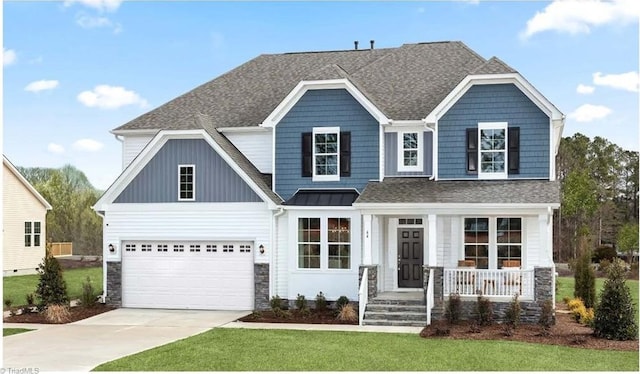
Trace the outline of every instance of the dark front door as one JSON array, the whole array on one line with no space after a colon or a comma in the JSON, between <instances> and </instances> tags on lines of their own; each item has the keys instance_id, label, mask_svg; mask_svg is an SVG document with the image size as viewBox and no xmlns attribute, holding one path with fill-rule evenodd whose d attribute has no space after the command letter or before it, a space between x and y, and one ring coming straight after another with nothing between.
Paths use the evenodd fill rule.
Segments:
<instances>
[{"instance_id":1,"label":"dark front door","mask_svg":"<svg viewBox=\"0 0 640 374\"><path fill-rule=\"evenodd\" d=\"M423 228L398 228L398 287L403 288L423 288Z\"/></svg>"}]
</instances>

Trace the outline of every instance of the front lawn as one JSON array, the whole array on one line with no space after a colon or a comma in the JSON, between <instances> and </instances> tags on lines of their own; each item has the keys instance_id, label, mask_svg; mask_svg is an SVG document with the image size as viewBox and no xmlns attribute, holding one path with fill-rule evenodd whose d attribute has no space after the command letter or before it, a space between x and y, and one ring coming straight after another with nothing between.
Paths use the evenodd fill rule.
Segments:
<instances>
[{"instance_id":1,"label":"front lawn","mask_svg":"<svg viewBox=\"0 0 640 374\"><path fill-rule=\"evenodd\" d=\"M232 329L217 328L192 337L100 365L93 370L100 371L443 371L638 371L638 352L604 351L505 341L455 340L437 338L423 339L417 334L368 333L348 332L275 330Z\"/></svg>"},{"instance_id":2,"label":"front lawn","mask_svg":"<svg viewBox=\"0 0 640 374\"><path fill-rule=\"evenodd\" d=\"M3 328L3 337L22 333L30 331L32 331L32 329L16 328Z\"/></svg>"},{"instance_id":3,"label":"front lawn","mask_svg":"<svg viewBox=\"0 0 640 374\"><path fill-rule=\"evenodd\" d=\"M101 294L103 290L102 277L103 271L102 267L70 269L62 271L66 282L68 294L71 299L79 298L82 293L82 284L88 275L89 276L97 293ZM26 305L26 295L30 293L34 293L38 283L39 275L35 274L33 275L28 275L9 277L3 277L3 295L4 299L8 298L12 300L14 306Z\"/></svg>"}]
</instances>

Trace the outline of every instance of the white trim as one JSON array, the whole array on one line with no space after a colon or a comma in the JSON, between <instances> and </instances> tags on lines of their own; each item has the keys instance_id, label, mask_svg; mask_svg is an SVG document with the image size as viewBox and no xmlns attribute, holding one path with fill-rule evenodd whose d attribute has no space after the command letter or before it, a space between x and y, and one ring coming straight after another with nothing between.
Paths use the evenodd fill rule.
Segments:
<instances>
[{"instance_id":1,"label":"white trim","mask_svg":"<svg viewBox=\"0 0 640 374\"><path fill-rule=\"evenodd\" d=\"M261 207L268 211L267 203L261 202L233 202L223 203L201 202L196 204L175 202L176 203L139 203L117 204L109 204L106 211L111 212L130 212L134 211L155 212L164 212L183 211L187 209L191 211L217 211L228 212L229 210L236 211L255 211Z\"/></svg>"},{"instance_id":2,"label":"white trim","mask_svg":"<svg viewBox=\"0 0 640 374\"><path fill-rule=\"evenodd\" d=\"M362 214L395 215L424 214L463 215L478 215L484 214L489 215L502 214L531 215L540 214L541 211L546 211L550 208L555 209L559 208L560 204L494 204L490 203L480 204L476 204L454 203L450 204L434 203L402 203L398 204L380 203L354 203L353 207L359 210Z\"/></svg>"},{"instance_id":3,"label":"white trim","mask_svg":"<svg viewBox=\"0 0 640 374\"><path fill-rule=\"evenodd\" d=\"M270 114L268 115L260 126L263 127L272 127L276 126L298 101L308 90L345 89L381 124L385 124L389 123L389 119L347 79L334 79L330 80L300 81L296 86Z\"/></svg>"},{"instance_id":4,"label":"white trim","mask_svg":"<svg viewBox=\"0 0 640 374\"><path fill-rule=\"evenodd\" d=\"M386 172L385 167L386 160L385 157L385 135L384 127L379 125L379 176L378 180L382 181L384 180L385 172Z\"/></svg>"},{"instance_id":5,"label":"white trim","mask_svg":"<svg viewBox=\"0 0 640 374\"><path fill-rule=\"evenodd\" d=\"M400 127L425 127L426 123L422 120L390 120L387 128L390 129Z\"/></svg>"},{"instance_id":6,"label":"white trim","mask_svg":"<svg viewBox=\"0 0 640 374\"><path fill-rule=\"evenodd\" d=\"M325 211L329 210L334 211L353 211L358 210L350 206L300 206L288 205L284 205L281 207L288 211L297 211L301 210L310 211Z\"/></svg>"},{"instance_id":7,"label":"white trim","mask_svg":"<svg viewBox=\"0 0 640 374\"><path fill-rule=\"evenodd\" d=\"M253 126L237 127L218 127L216 128L219 132L224 133L248 133L261 132L265 132L269 131L269 129L262 127L251 125Z\"/></svg>"},{"instance_id":8,"label":"white trim","mask_svg":"<svg viewBox=\"0 0 640 374\"><path fill-rule=\"evenodd\" d=\"M154 135L161 131L160 129L130 129L126 130L113 130L109 132L115 135L126 136L147 135Z\"/></svg>"},{"instance_id":9,"label":"white trim","mask_svg":"<svg viewBox=\"0 0 640 374\"><path fill-rule=\"evenodd\" d=\"M529 256L525 256L527 235L526 230L526 215L516 214L518 213L508 214L493 213L491 214L467 215L461 215L460 220L461 224L458 231L459 238L461 238L460 250L458 252L458 259L461 260L465 259L465 226L464 221L468 218L473 219L484 218L488 219L488 260L488 270L495 270L499 269L498 264L498 245L520 245L521 255L520 254L521 269L526 269L526 258ZM520 230L521 234L520 243L498 243L497 238L498 229L497 224L497 218L518 218L521 222Z\"/></svg>"},{"instance_id":10,"label":"white trim","mask_svg":"<svg viewBox=\"0 0 640 374\"><path fill-rule=\"evenodd\" d=\"M411 130L408 129L404 130L398 131L397 136L397 172L422 172L424 169L423 161L424 157L424 132L421 130ZM416 134L416 138L417 164L414 166L404 166L404 134Z\"/></svg>"},{"instance_id":11,"label":"white trim","mask_svg":"<svg viewBox=\"0 0 640 374\"><path fill-rule=\"evenodd\" d=\"M196 165L194 164L178 164L178 201L195 201L196 199ZM184 167L191 167L192 169L192 197L190 198L181 198L181 168L183 168Z\"/></svg>"},{"instance_id":12,"label":"white trim","mask_svg":"<svg viewBox=\"0 0 640 374\"><path fill-rule=\"evenodd\" d=\"M439 159L439 136L438 125L437 120L434 126L432 141L432 176L435 181L439 180L438 173Z\"/></svg>"},{"instance_id":13,"label":"white trim","mask_svg":"<svg viewBox=\"0 0 640 374\"><path fill-rule=\"evenodd\" d=\"M97 211L110 210L105 207L113 203L113 202L166 143L169 139L204 139L216 152L252 189L267 205L269 209L276 209L276 205L255 183L246 173L213 139L204 129L197 129L193 130L163 130L157 133L154 137L140 153L118 177L105 192L92 208ZM191 209L196 204L189 204Z\"/></svg>"},{"instance_id":14,"label":"white trim","mask_svg":"<svg viewBox=\"0 0 640 374\"><path fill-rule=\"evenodd\" d=\"M316 182L329 181L339 181L340 179L340 136L340 127L314 127L312 131L312 181ZM336 167L336 175L316 175L316 134L336 134L336 140L337 148L335 153L337 162ZM323 153L319 155L330 156L334 154L333 153Z\"/></svg>"},{"instance_id":15,"label":"white trim","mask_svg":"<svg viewBox=\"0 0 640 374\"><path fill-rule=\"evenodd\" d=\"M508 122L478 122L477 141L477 170L478 180L497 179L508 179ZM484 130L503 130L505 138L504 147L503 151L482 150L482 139L481 132ZM503 172L482 172L482 152L488 152L495 153L502 152L504 155L504 168Z\"/></svg>"},{"instance_id":16,"label":"white trim","mask_svg":"<svg viewBox=\"0 0 640 374\"><path fill-rule=\"evenodd\" d=\"M51 210L52 207L47 201L26 179L8 159L7 157L3 155L3 163L15 176L36 198L47 210Z\"/></svg>"}]
</instances>

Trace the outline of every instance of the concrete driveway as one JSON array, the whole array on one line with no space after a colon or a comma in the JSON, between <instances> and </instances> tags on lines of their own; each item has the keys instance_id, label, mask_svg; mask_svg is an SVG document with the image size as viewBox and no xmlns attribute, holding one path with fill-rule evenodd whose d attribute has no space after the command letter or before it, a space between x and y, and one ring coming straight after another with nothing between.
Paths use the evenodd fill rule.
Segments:
<instances>
[{"instance_id":1,"label":"concrete driveway","mask_svg":"<svg viewBox=\"0 0 640 374\"><path fill-rule=\"evenodd\" d=\"M102 363L178 340L203 332L211 328L224 325L250 313L249 311L209 311L134 309L118 309L88 319L65 325L45 325L3 324L3 327L37 328L37 330L3 338L3 368L37 368L41 371L88 371Z\"/></svg>"}]
</instances>

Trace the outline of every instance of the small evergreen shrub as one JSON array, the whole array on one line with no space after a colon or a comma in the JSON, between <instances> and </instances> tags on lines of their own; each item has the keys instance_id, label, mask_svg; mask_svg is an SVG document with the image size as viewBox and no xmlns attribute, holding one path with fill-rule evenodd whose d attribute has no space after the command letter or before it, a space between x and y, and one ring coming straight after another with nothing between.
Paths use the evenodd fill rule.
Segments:
<instances>
[{"instance_id":1,"label":"small evergreen shrub","mask_svg":"<svg viewBox=\"0 0 640 374\"><path fill-rule=\"evenodd\" d=\"M552 300L545 300L541 306L541 313L537 324L541 327L541 336L549 336L551 327L553 325L554 321L553 308L553 304Z\"/></svg>"},{"instance_id":2,"label":"small evergreen shrub","mask_svg":"<svg viewBox=\"0 0 640 374\"><path fill-rule=\"evenodd\" d=\"M57 259L47 250L43 262L39 266L39 282L36 289L36 293L40 300L40 302L38 306L39 310L43 310L49 305L69 304L69 299L67 293L66 283L63 277L63 271Z\"/></svg>"},{"instance_id":3,"label":"small evergreen shrub","mask_svg":"<svg viewBox=\"0 0 640 374\"><path fill-rule=\"evenodd\" d=\"M336 301L336 306L337 310L341 310L342 308L343 307L349 303L349 301L348 297L344 296L340 296Z\"/></svg>"},{"instance_id":4,"label":"small evergreen shrub","mask_svg":"<svg viewBox=\"0 0 640 374\"><path fill-rule=\"evenodd\" d=\"M316 295L315 302L315 309L319 311L322 311L327 309L327 302L326 298L322 292L320 292Z\"/></svg>"},{"instance_id":5,"label":"small evergreen shrub","mask_svg":"<svg viewBox=\"0 0 640 374\"><path fill-rule=\"evenodd\" d=\"M449 324L455 324L459 322L461 315L461 300L459 294L455 293L456 294L450 294L445 309L445 318Z\"/></svg>"},{"instance_id":6,"label":"small evergreen shrub","mask_svg":"<svg viewBox=\"0 0 640 374\"><path fill-rule=\"evenodd\" d=\"M82 283L82 293L80 299L80 304L82 307L91 308L95 307L96 303L97 294L94 288L89 276L87 276L86 281Z\"/></svg>"},{"instance_id":7,"label":"small evergreen shrub","mask_svg":"<svg viewBox=\"0 0 640 374\"><path fill-rule=\"evenodd\" d=\"M358 320L358 315L355 308L352 303L347 303L340 308L337 317L338 320L342 321L346 321L353 322Z\"/></svg>"},{"instance_id":8,"label":"small evergreen shrub","mask_svg":"<svg viewBox=\"0 0 640 374\"><path fill-rule=\"evenodd\" d=\"M582 253L577 260L575 273L574 276L575 281L574 288L574 296L582 299L586 308L590 308L594 306L596 293L595 290L595 273L593 268L591 265L591 255L589 250L585 248L586 244L582 244Z\"/></svg>"},{"instance_id":9,"label":"small evergreen shrub","mask_svg":"<svg viewBox=\"0 0 640 374\"><path fill-rule=\"evenodd\" d=\"M295 301L295 305L297 309L302 310L308 309L307 301L304 295L298 294L296 299Z\"/></svg>"},{"instance_id":10,"label":"small evergreen shrub","mask_svg":"<svg viewBox=\"0 0 640 374\"><path fill-rule=\"evenodd\" d=\"M13 304L13 303L12 299L8 298L5 298L4 301L4 306L8 309L10 309Z\"/></svg>"},{"instance_id":11,"label":"small evergreen shrub","mask_svg":"<svg viewBox=\"0 0 640 374\"><path fill-rule=\"evenodd\" d=\"M594 334L598 337L615 340L634 340L638 338L638 326L635 319L635 309L632 300L630 290L626 284L625 275L625 263L621 260L615 259L609 267L608 276L600 296L600 300L595 309L595 315L593 323L594 329Z\"/></svg>"},{"instance_id":12,"label":"small evergreen shrub","mask_svg":"<svg viewBox=\"0 0 640 374\"><path fill-rule=\"evenodd\" d=\"M56 323L57 324L61 323L65 323L69 321L71 316L68 305L64 304L49 304L45 310L44 313L46 320L52 323Z\"/></svg>"},{"instance_id":13,"label":"small evergreen shrub","mask_svg":"<svg viewBox=\"0 0 640 374\"><path fill-rule=\"evenodd\" d=\"M520 321L521 311L521 307L520 302L518 298L518 294L515 294L512 300L509 304L505 313L505 319L506 325L515 330L518 326Z\"/></svg>"},{"instance_id":14,"label":"small evergreen shrub","mask_svg":"<svg viewBox=\"0 0 640 374\"><path fill-rule=\"evenodd\" d=\"M270 300L270 306L273 311L274 311L277 309L282 309L282 300L278 295L274 295Z\"/></svg>"},{"instance_id":15,"label":"small evergreen shrub","mask_svg":"<svg viewBox=\"0 0 640 374\"><path fill-rule=\"evenodd\" d=\"M27 294L25 298L26 298L27 303L29 307L31 307L35 305L35 295L32 293L28 293L30 294Z\"/></svg>"},{"instance_id":16,"label":"small evergreen shrub","mask_svg":"<svg viewBox=\"0 0 640 374\"><path fill-rule=\"evenodd\" d=\"M481 326L486 326L491 324L493 320L493 307L492 303L489 299L482 296L483 295L478 295L476 304L475 309L477 323Z\"/></svg>"}]
</instances>

